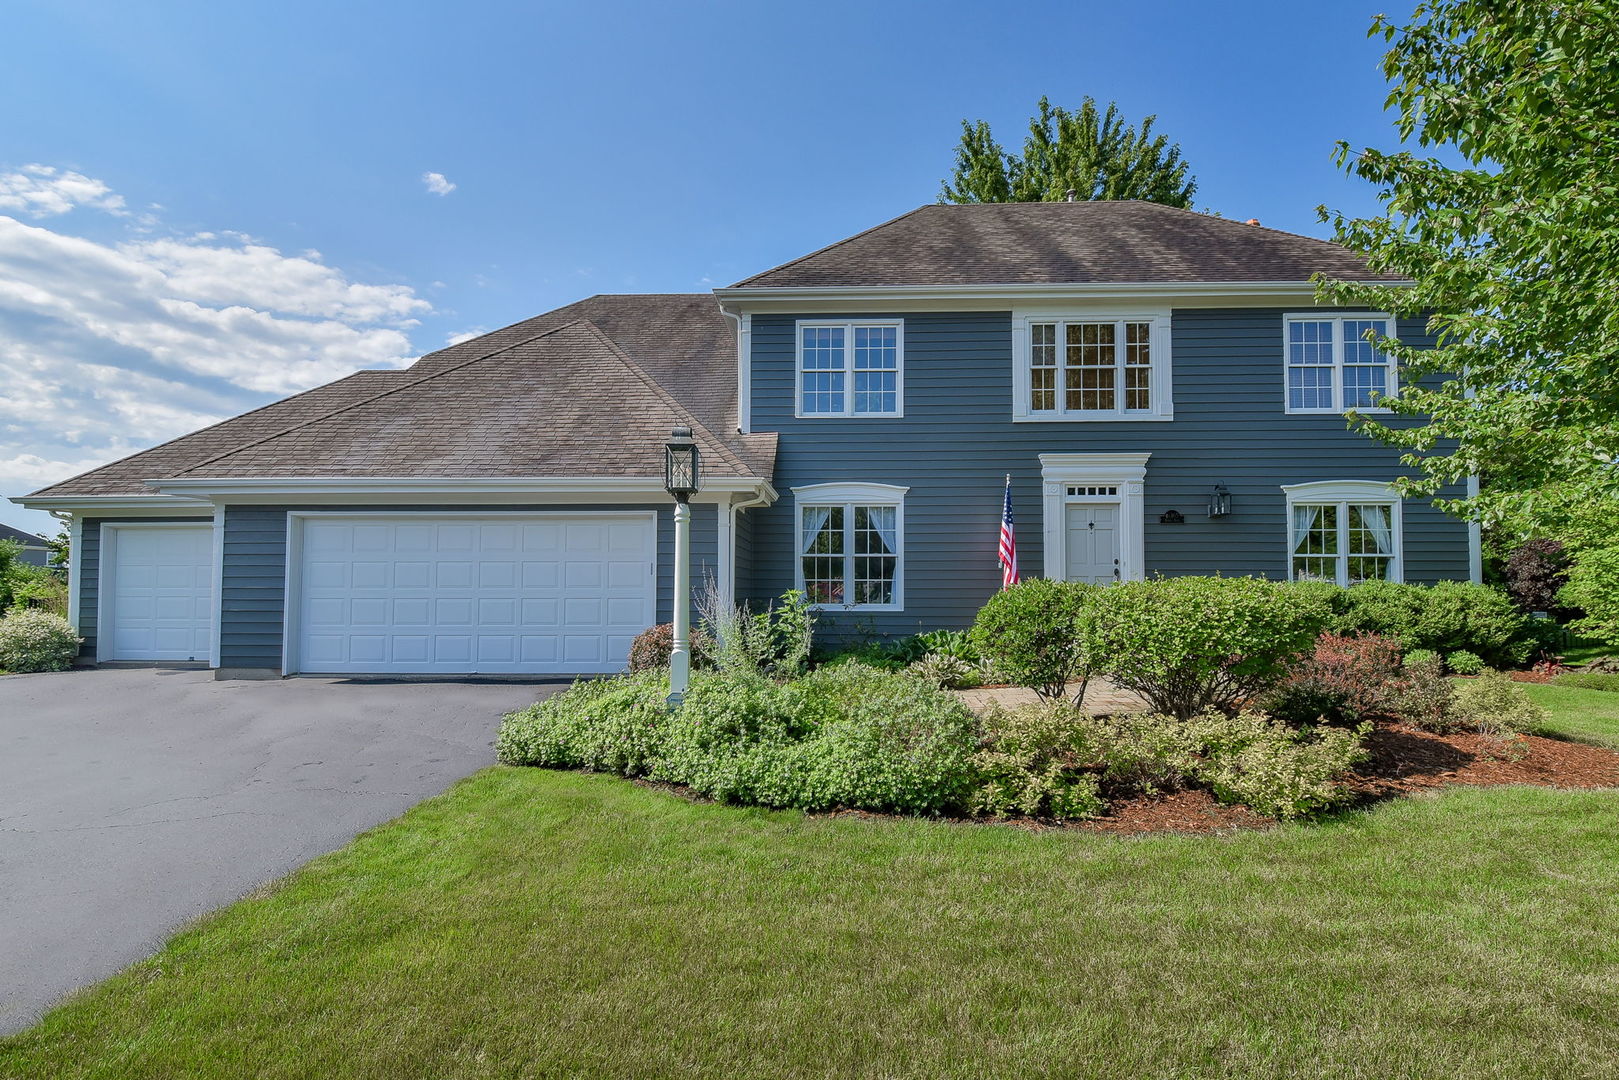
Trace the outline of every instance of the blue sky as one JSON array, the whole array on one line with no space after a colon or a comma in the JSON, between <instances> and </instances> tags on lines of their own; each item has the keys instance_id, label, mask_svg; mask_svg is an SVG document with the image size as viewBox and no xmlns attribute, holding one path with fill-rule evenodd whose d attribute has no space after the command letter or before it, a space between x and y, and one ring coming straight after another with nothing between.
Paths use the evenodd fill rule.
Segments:
<instances>
[{"instance_id":1,"label":"blue sky","mask_svg":"<svg viewBox=\"0 0 1619 1080\"><path fill-rule=\"evenodd\" d=\"M1331 164L1332 143L1392 144L1370 1L1291 2L666 4L580 3L110 3L53 0L7 4L8 57L0 76L0 294L0 495L18 494L357 368L396 366L479 328L495 328L596 292L705 290L786 260L937 198L963 118L986 119L1014 149L1041 93L1061 104L1115 100L1132 120L1152 113L1193 165L1199 208L1322 236L1316 205L1370 212L1374 193ZM0 520L41 531L54 528L46 516L0 502Z\"/></svg>"}]
</instances>

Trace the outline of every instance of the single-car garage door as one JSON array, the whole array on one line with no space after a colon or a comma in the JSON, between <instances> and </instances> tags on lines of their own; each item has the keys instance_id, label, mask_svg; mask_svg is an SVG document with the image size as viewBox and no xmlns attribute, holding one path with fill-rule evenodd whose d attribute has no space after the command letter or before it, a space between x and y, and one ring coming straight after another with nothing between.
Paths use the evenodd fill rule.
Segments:
<instances>
[{"instance_id":1,"label":"single-car garage door","mask_svg":"<svg viewBox=\"0 0 1619 1080\"><path fill-rule=\"evenodd\" d=\"M103 661L207 661L211 659L213 618L213 524L184 525L121 523L102 526L97 659Z\"/></svg>"},{"instance_id":2,"label":"single-car garage door","mask_svg":"<svg viewBox=\"0 0 1619 1080\"><path fill-rule=\"evenodd\" d=\"M633 638L655 618L656 522L653 513L605 512L489 515L311 515L295 517L294 623L288 669L311 673L592 673L622 670Z\"/></svg>"}]
</instances>

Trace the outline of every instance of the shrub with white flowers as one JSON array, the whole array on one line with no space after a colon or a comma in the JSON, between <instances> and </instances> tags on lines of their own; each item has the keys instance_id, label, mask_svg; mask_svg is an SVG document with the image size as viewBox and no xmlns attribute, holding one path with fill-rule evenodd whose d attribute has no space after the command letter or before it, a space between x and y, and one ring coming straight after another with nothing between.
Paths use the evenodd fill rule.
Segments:
<instances>
[{"instance_id":1,"label":"shrub with white flowers","mask_svg":"<svg viewBox=\"0 0 1619 1080\"><path fill-rule=\"evenodd\" d=\"M22 673L66 670L77 655L82 639L75 636L69 623L62 617L39 609L17 608L0 618L0 671Z\"/></svg>"}]
</instances>

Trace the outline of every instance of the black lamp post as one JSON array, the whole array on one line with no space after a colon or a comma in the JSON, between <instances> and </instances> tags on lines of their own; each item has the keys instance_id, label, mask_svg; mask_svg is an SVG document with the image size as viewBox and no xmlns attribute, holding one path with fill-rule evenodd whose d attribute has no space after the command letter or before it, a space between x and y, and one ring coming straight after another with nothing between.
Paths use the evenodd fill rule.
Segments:
<instances>
[{"instance_id":1,"label":"black lamp post","mask_svg":"<svg viewBox=\"0 0 1619 1080\"><path fill-rule=\"evenodd\" d=\"M699 452L689 427L681 425L674 428L665 447L665 486L676 502L674 514L675 548L672 643L670 661L670 706L678 707L689 685L690 661L690 516L689 499L700 489L700 465Z\"/></svg>"}]
</instances>

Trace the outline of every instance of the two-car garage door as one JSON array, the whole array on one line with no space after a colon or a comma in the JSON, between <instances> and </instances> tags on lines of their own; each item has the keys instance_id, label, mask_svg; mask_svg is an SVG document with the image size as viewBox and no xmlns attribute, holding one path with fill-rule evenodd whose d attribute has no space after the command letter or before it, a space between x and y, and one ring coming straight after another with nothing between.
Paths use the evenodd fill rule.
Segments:
<instances>
[{"instance_id":1,"label":"two-car garage door","mask_svg":"<svg viewBox=\"0 0 1619 1080\"><path fill-rule=\"evenodd\" d=\"M288 670L316 673L582 673L622 670L634 636L655 622L657 520L652 513L605 512L489 515L313 515L295 518L289 599L294 607Z\"/></svg>"}]
</instances>

